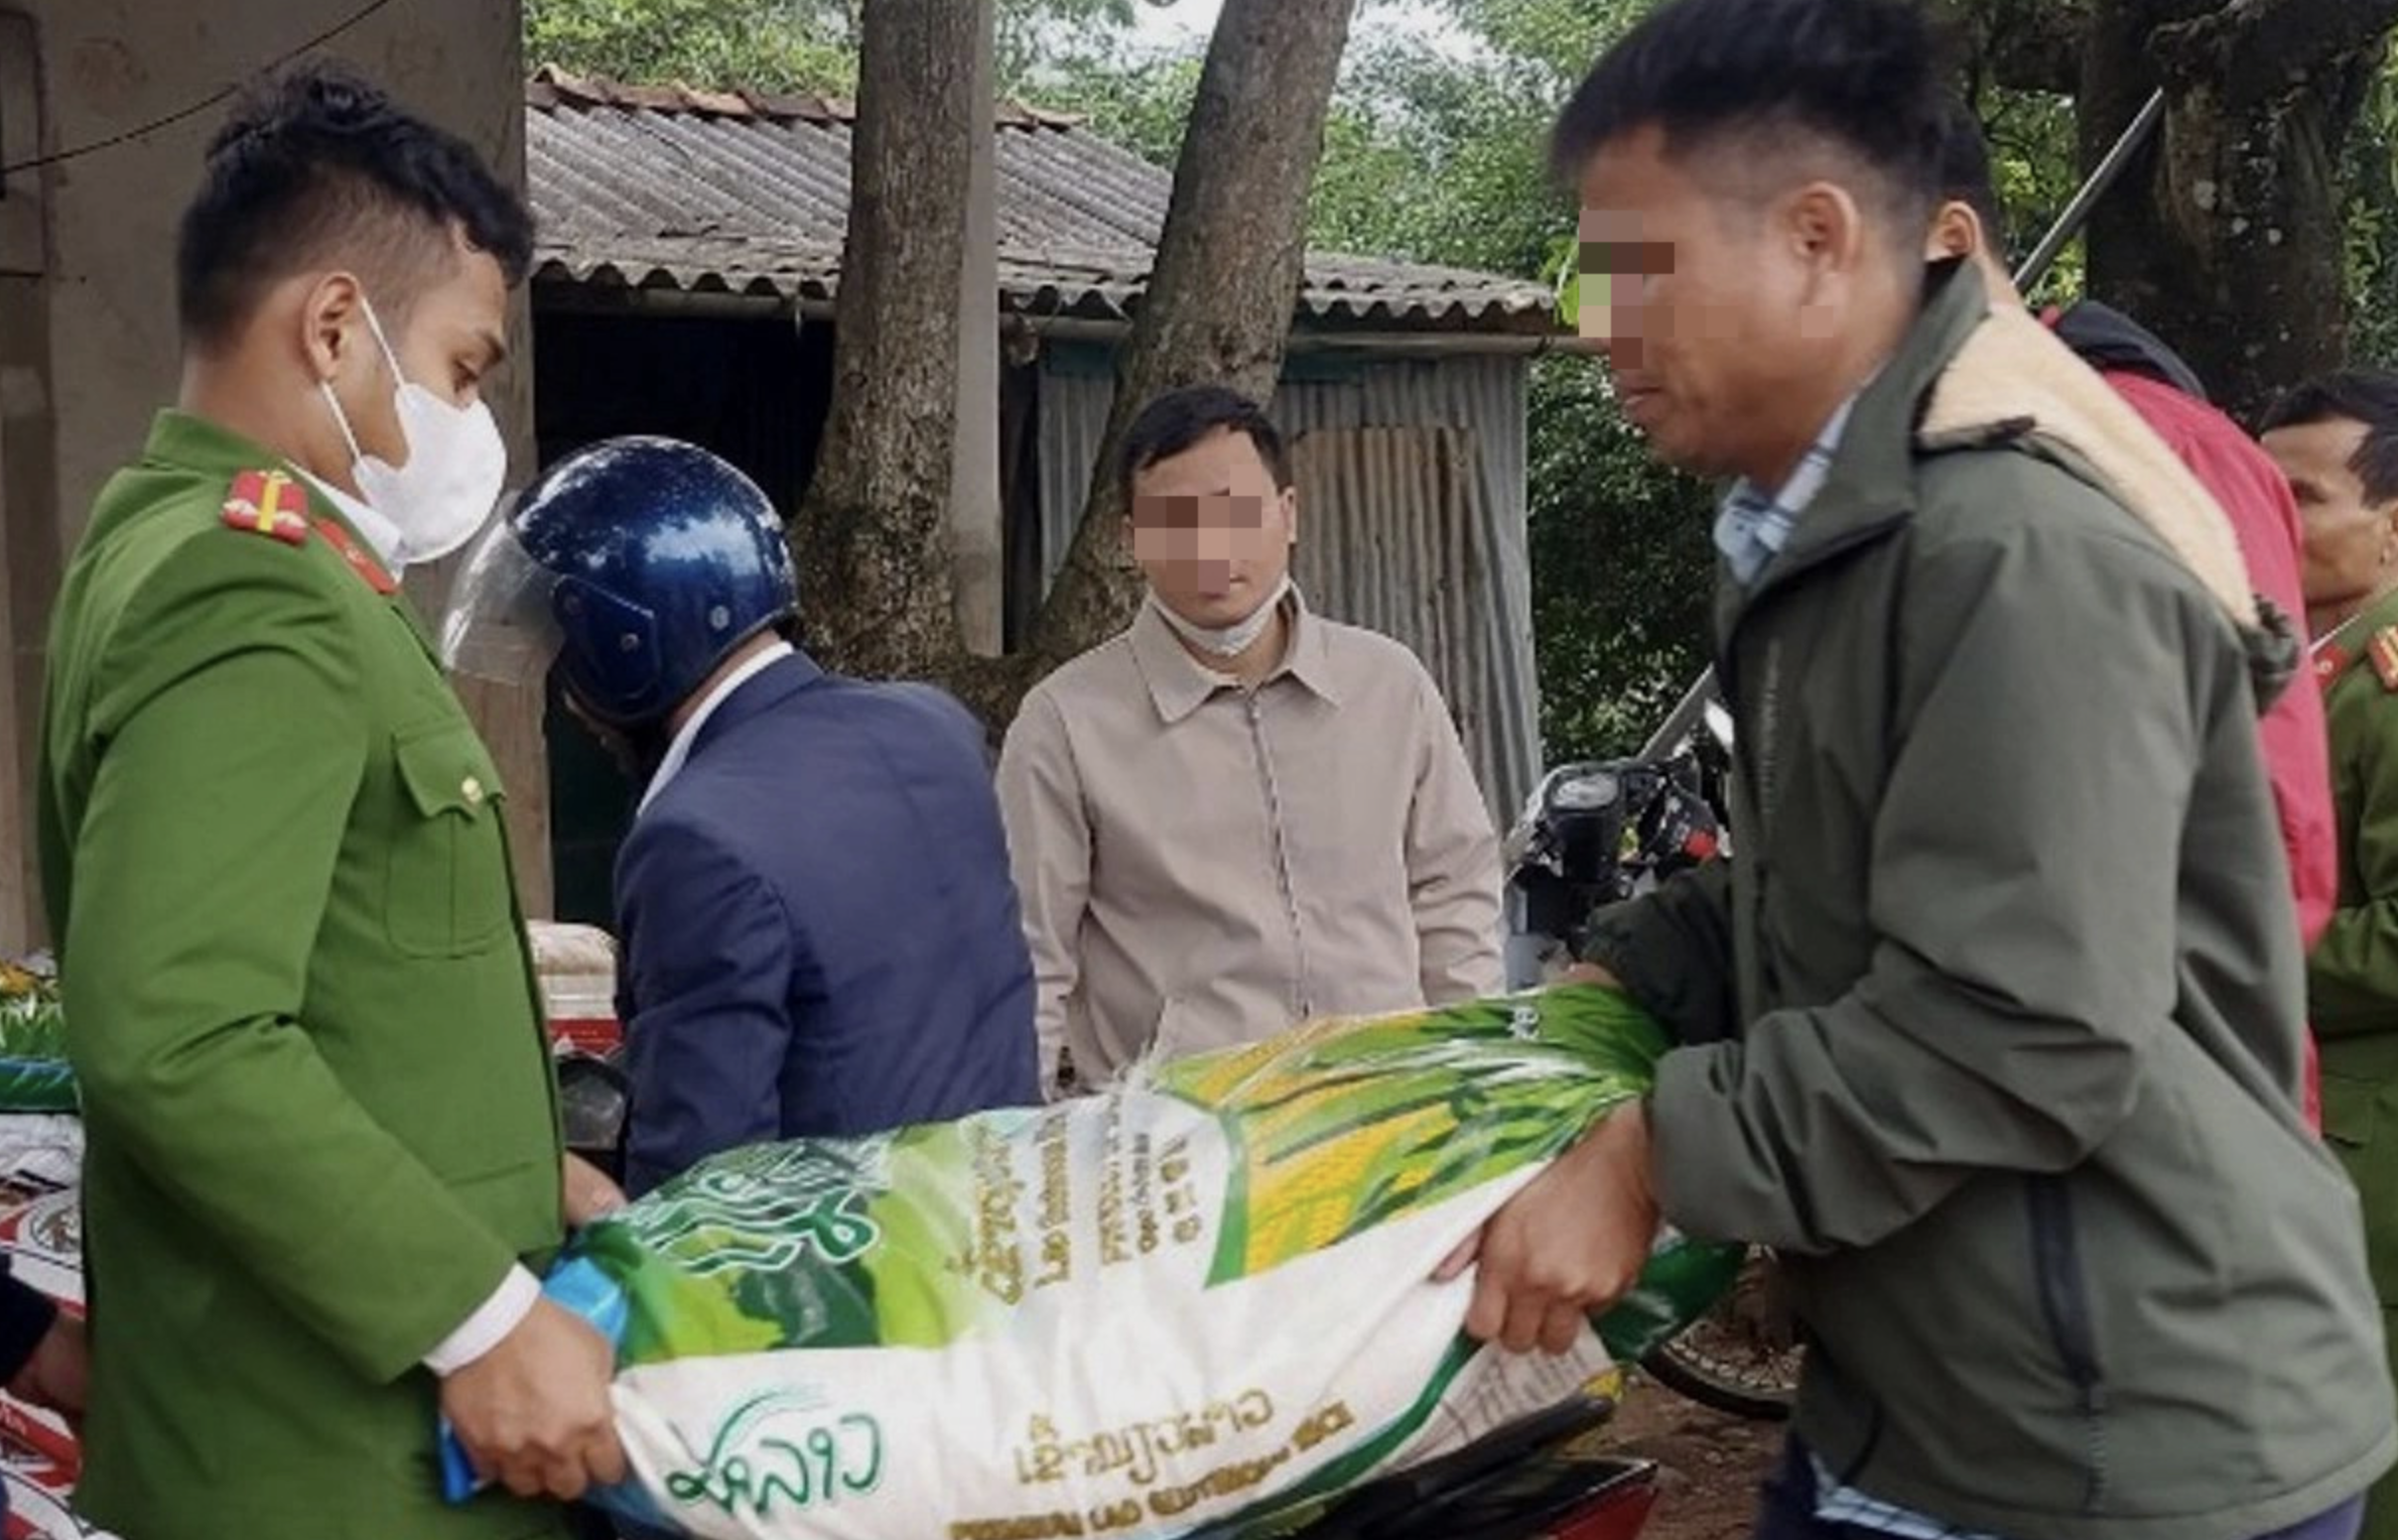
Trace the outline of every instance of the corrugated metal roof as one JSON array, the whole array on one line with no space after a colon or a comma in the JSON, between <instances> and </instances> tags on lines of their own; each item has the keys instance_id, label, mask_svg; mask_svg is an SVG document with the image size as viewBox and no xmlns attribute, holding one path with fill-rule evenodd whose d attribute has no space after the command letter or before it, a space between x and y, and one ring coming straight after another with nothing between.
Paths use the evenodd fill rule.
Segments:
<instances>
[{"instance_id":1,"label":"corrugated metal roof","mask_svg":"<svg viewBox=\"0 0 2398 1540\"><path fill-rule=\"evenodd\" d=\"M826 98L618 86L545 71L527 87L527 168L541 234L535 276L547 280L768 296L786 300L829 300L837 287L849 196L852 106ZM1011 105L1001 110L996 151L1001 303L1019 312L1110 320L1128 319L1144 286L1171 192L1171 175L1084 129L1070 116ZM1308 256L1302 314L1350 327L1546 332L1554 329L1552 298L1541 285L1492 275L1332 254Z\"/></svg>"}]
</instances>

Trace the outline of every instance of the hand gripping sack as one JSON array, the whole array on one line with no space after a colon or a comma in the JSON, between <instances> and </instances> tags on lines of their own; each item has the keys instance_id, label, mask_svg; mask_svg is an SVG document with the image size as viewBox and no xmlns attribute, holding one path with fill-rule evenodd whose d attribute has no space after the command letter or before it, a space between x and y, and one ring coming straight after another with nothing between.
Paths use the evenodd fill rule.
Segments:
<instances>
[{"instance_id":1,"label":"hand gripping sack","mask_svg":"<svg viewBox=\"0 0 2398 1540\"><path fill-rule=\"evenodd\" d=\"M1261 1045L1147 1068L1109 1094L1045 1109L1001 1111L867 1139L763 1145L716 1158L580 1235L546 1286L615 1343L617 1422L636 1477L600 1498L620 1518L702 1536L828 1540L1003 1540L1183 1534L1202 1525L1259 1526L1379 1473L1436 1457L1575 1391L1615 1360L1632 1360L1706 1309L1733 1277L1737 1251L1663 1239L1638 1289L1557 1360L1483 1349L1460 1335L1472 1281L1429 1282L1442 1258L1598 1118L1646 1090L1664 1035L1618 993L1581 986L1394 1016L1316 1021ZM453 1494L472 1484L452 1447Z\"/></svg>"}]
</instances>

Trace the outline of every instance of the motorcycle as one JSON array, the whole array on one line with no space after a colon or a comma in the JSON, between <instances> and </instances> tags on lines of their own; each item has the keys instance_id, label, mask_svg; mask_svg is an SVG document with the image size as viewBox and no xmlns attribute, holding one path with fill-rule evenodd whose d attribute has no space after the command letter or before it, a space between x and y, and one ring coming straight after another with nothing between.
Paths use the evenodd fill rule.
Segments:
<instances>
[{"instance_id":1,"label":"motorcycle","mask_svg":"<svg viewBox=\"0 0 2398 1540\"><path fill-rule=\"evenodd\" d=\"M1543 777L1506 842L1506 909L1511 988L1529 988L1552 981L1583 955L1597 911L1641 895L1707 860L1730 857L1728 783L1732 771L1731 720L1720 705L1694 693L1642 754L1621 760L1564 764ZM1652 1377L1692 1401L1732 1415L1759 1420L1787 1420L1795 1397L1800 1353L1794 1320L1783 1299L1769 1252L1753 1251L1733 1292L1709 1316L1657 1349L1641 1365Z\"/></svg>"},{"instance_id":2,"label":"motorcycle","mask_svg":"<svg viewBox=\"0 0 2398 1540\"><path fill-rule=\"evenodd\" d=\"M1581 954L1597 910L1653 891L1661 882L1727 851L1725 786L1729 771L1728 751L1704 752L1693 743L1666 755L1563 765L1545 775L1504 844L1505 900L1511 988L1524 989L1554 980Z\"/></svg>"},{"instance_id":3,"label":"motorcycle","mask_svg":"<svg viewBox=\"0 0 2398 1540\"><path fill-rule=\"evenodd\" d=\"M1271 1534L1290 1540L1638 1540L1659 1495L1659 1472L1654 1462L1606 1454L1596 1439L1616 1409L1612 1397L1592 1393L1500 1430L1449 1456L1361 1485L1335 1500L1329 1509L1286 1530L1267 1523L1199 1530L1189 1540L1261 1540Z\"/></svg>"}]
</instances>

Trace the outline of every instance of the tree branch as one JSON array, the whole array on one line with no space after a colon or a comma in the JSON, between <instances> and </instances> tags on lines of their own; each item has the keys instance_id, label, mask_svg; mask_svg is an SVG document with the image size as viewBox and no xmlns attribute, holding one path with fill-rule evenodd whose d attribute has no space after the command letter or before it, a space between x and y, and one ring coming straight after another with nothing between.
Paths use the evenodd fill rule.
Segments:
<instances>
[{"instance_id":1,"label":"tree branch","mask_svg":"<svg viewBox=\"0 0 2398 1540\"><path fill-rule=\"evenodd\" d=\"M2227 104L2238 105L2305 91L2318 71L2382 48L2398 22L2398 0L2231 0L2220 9L2191 21L2158 29L2152 43L2171 82L2209 82L2222 91Z\"/></svg>"}]
</instances>

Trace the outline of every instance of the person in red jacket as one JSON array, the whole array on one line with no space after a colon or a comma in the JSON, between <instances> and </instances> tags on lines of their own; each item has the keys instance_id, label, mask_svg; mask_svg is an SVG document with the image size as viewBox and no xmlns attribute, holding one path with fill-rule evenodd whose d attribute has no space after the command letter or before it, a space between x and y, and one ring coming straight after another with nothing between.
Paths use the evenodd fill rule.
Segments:
<instances>
[{"instance_id":1,"label":"person in red jacket","mask_svg":"<svg viewBox=\"0 0 2398 1540\"><path fill-rule=\"evenodd\" d=\"M2300 577L2303 530L2288 479L2245 431L2208 402L2199 378L2168 346L2126 316L2091 301L2042 316L2064 342L2100 374L2178 455L2220 505L2234 530L2253 589L2298 627L2307 613ZM2303 941L2310 953L2332 914L2337 891L2337 846L2326 725L2320 692L2303 684L2284 691L2263 717L2259 729L2287 857L2292 894ZM1993 246L2000 218L1983 130L1961 101L1953 110L1942 140L1944 198L1927 249L1934 259L1965 257L1978 263L1995 303L2023 303ZM2316 1044L2307 1043L2305 1108L2309 1126L2321 1128Z\"/></svg>"}]
</instances>

